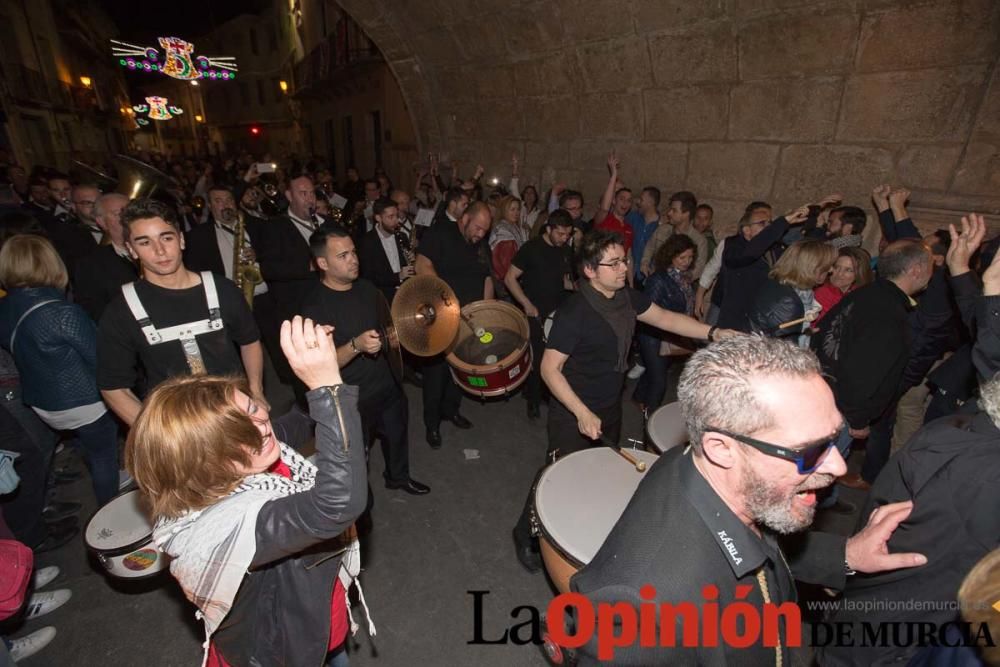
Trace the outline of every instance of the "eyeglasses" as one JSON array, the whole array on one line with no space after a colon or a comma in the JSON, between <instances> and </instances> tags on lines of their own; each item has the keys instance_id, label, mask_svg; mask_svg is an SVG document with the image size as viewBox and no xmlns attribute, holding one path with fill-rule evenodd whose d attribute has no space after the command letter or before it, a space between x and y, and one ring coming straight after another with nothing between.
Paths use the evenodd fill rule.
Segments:
<instances>
[{"instance_id":1,"label":"eyeglasses","mask_svg":"<svg viewBox=\"0 0 1000 667\"><path fill-rule=\"evenodd\" d=\"M596 265L616 269L621 266L627 265L627 259L616 259L610 262L600 262Z\"/></svg>"},{"instance_id":2,"label":"eyeglasses","mask_svg":"<svg viewBox=\"0 0 1000 667\"><path fill-rule=\"evenodd\" d=\"M798 450L776 445L714 427L706 426L705 431L716 432L734 439L751 447L767 455L795 462L799 473L804 474L812 473L823 463L827 454L836 442L836 438Z\"/></svg>"}]
</instances>

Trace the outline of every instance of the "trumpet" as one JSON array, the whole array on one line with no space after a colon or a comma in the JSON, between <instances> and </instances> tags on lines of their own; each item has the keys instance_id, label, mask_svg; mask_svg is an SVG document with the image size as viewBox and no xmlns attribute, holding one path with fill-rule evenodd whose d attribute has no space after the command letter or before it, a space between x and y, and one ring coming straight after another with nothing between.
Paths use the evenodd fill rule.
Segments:
<instances>
[{"instance_id":1,"label":"trumpet","mask_svg":"<svg viewBox=\"0 0 1000 667\"><path fill-rule=\"evenodd\" d=\"M234 232L233 281L241 291L248 305L252 308L254 292L257 285L263 282L262 274L253 250L246 241L245 217L242 211L227 207L223 212L224 222L230 225L235 221Z\"/></svg>"}]
</instances>

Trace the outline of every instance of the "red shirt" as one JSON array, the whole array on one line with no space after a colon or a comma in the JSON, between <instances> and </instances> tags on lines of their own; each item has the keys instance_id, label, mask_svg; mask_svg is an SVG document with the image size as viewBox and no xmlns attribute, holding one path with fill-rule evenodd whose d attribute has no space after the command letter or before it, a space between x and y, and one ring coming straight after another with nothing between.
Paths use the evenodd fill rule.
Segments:
<instances>
[{"instance_id":1,"label":"red shirt","mask_svg":"<svg viewBox=\"0 0 1000 667\"><path fill-rule=\"evenodd\" d=\"M623 237L626 254L630 255L633 242L634 231L631 225L617 218L610 210L607 215L595 228L615 232L619 234Z\"/></svg>"},{"instance_id":2,"label":"red shirt","mask_svg":"<svg viewBox=\"0 0 1000 667\"><path fill-rule=\"evenodd\" d=\"M345 641L349 627L347 616L346 598L343 586L338 575L335 582L331 602L331 618L330 637L328 645L328 651L338 647ZM215 643L210 643L206 667L231 667L216 649ZM291 474L287 465L279 459L268 471L290 478Z\"/></svg>"},{"instance_id":3,"label":"red shirt","mask_svg":"<svg viewBox=\"0 0 1000 667\"><path fill-rule=\"evenodd\" d=\"M814 289L814 296L816 300L820 305L822 309L817 317L811 324L812 328L816 328L821 319L836 306L846 293L842 291L828 282L825 283Z\"/></svg>"}]
</instances>

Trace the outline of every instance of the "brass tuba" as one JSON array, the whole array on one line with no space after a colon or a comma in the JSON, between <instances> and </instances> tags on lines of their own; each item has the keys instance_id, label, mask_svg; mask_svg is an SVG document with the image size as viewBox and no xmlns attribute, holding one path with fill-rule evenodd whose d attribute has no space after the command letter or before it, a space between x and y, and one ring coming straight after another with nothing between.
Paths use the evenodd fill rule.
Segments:
<instances>
[{"instance_id":1,"label":"brass tuba","mask_svg":"<svg viewBox=\"0 0 1000 667\"><path fill-rule=\"evenodd\" d=\"M114 162L118 172L118 180L116 190L130 199L145 198L152 198L176 205L182 202L181 189L174 178L150 165L134 158L119 154L115 157Z\"/></svg>"},{"instance_id":2,"label":"brass tuba","mask_svg":"<svg viewBox=\"0 0 1000 667\"><path fill-rule=\"evenodd\" d=\"M246 242L245 217L241 210L226 208L223 214L225 224L231 224L235 216L234 236L233 271L233 281L242 292L247 303L252 309L255 287L263 281L259 265L256 260L252 249Z\"/></svg>"}]
</instances>

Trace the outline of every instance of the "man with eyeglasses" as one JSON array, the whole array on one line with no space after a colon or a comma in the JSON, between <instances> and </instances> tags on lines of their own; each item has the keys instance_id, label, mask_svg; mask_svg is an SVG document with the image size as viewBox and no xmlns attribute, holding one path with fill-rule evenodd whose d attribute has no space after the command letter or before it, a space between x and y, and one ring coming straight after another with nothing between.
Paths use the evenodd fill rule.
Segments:
<instances>
[{"instance_id":1,"label":"man with eyeglasses","mask_svg":"<svg viewBox=\"0 0 1000 667\"><path fill-rule=\"evenodd\" d=\"M548 413L548 449L546 460L602 444L617 444L621 435L622 415L621 396L628 364L628 354L637 320L666 331L690 338L710 341L737 335L734 331L716 329L687 316L660 308L644 294L626 285L629 269L628 257L622 238L614 232L595 230L583 238L578 257L581 274L578 290L564 300L557 310L541 362L541 375L552 395ZM530 535L529 513L531 501L529 497L514 533L516 556L528 571L538 571L541 564Z\"/></svg>"},{"instance_id":2,"label":"man with eyeglasses","mask_svg":"<svg viewBox=\"0 0 1000 667\"><path fill-rule=\"evenodd\" d=\"M809 532L785 558L776 537L805 530L813 522L817 492L847 470L833 443L843 421L814 354L779 340L738 335L696 352L686 365L678 393L691 445L670 449L649 469L628 506L593 560L571 579L571 588L589 598L592 604L646 605L693 603L696 607L707 599L705 589L713 585L719 611L738 600L754 607L763 618L763 605L797 601L793 578L840 589L853 571L869 573L922 565L927 558L917 553L889 553L885 543L914 507L910 502L882 505L871 515L865 528L851 538ZM756 666L790 665L789 629L780 621L777 646L765 646L762 639L743 649L704 641L696 648L628 646L614 651L619 664L720 664ZM581 665L594 664L595 642L582 647ZM678 640L686 633L681 613L673 630Z\"/></svg>"}]
</instances>

